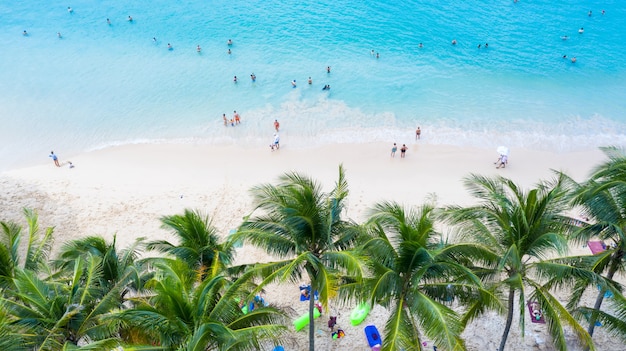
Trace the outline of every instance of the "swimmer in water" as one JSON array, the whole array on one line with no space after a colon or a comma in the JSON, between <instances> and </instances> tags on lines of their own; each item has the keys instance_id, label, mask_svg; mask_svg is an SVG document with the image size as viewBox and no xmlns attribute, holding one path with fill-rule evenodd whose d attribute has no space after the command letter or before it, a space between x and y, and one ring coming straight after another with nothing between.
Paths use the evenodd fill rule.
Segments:
<instances>
[{"instance_id":1,"label":"swimmer in water","mask_svg":"<svg viewBox=\"0 0 626 351\"><path fill-rule=\"evenodd\" d=\"M487 42L485 45L485 48L488 48L489 44Z\"/></svg>"},{"instance_id":2,"label":"swimmer in water","mask_svg":"<svg viewBox=\"0 0 626 351\"><path fill-rule=\"evenodd\" d=\"M73 9L70 7L67 8L68 13L73 13Z\"/></svg>"},{"instance_id":3,"label":"swimmer in water","mask_svg":"<svg viewBox=\"0 0 626 351\"><path fill-rule=\"evenodd\" d=\"M310 76L308 79L308 84L311 85L312 83L312 79Z\"/></svg>"},{"instance_id":4,"label":"swimmer in water","mask_svg":"<svg viewBox=\"0 0 626 351\"><path fill-rule=\"evenodd\" d=\"M233 43L231 39L230 38L227 42L227 45L231 46Z\"/></svg>"},{"instance_id":5,"label":"swimmer in water","mask_svg":"<svg viewBox=\"0 0 626 351\"><path fill-rule=\"evenodd\" d=\"M375 52L375 51L373 48L371 51L371 55L374 56Z\"/></svg>"},{"instance_id":6,"label":"swimmer in water","mask_svg":"<svg viewBox=\"0 0 626 351\"><path fill-rule=\"evenodd\" d=\"M478 44L477 48L480 49L481 48L481 44Z\"/></svg>"},{"instance_id":7,"label":"swimmer in water","mask_svg":"<svg viewBox=\"0 0 626 351\"><path fill-rule=\"evenodd\" d=\"M329 66L328 65L326 69L328 74L329 73L331 72L331 67Z\"/></svg>"},{"instance_id":8,"label":"swimmer in water","mask_svg":"<svg viewBox=\"0 0 626 351\"><path fill-rule=\"evenodd\" d=\"M153 42L156 43L157 43L157 41L156 37L153 37Z\"/></svg>"},{"instance_id":9,"label":"swimmer in water","mask_svg":"<svg viewBox=\"0 0 626 351\"><path fill-rule=\"evenodd\" d=\"M200 45L197 45L197 49L196 49L199 54L201 52L201 48Z\"/></svg>"},{"instance_id":10,"label":"swimmer in water","mask_svg":"<svg viewBox=\"0 0 626 351\"><path fill-rule=\"evenodd\" d=\"M423 44L421 43L419 43L419 48L423 48Z\"/></svg>"},{"instance_id":11,"label":"swimmer in water","mask_svg":"<svg viewBox=\"0 0 626 351\"><path fill-rule=\"evenodd\" d=\"M256 80L256 75L253 73L250 75L252 82L255 82Z\"/></svg>"},{"instance_id":12,"label":"swimmer in water","mask_svg":"<svg viewBox=\"0 0 626 351\"><path fill-rule=\"evenodd\" d=\"M588 13L588 16L591 17L592 15L592 13L591 9Z\"/></svg>"},{"instance_id":13,"label":"swimmer in water","mask_svg":"<svg viewBox=\"0 0 626 351\"><path fill-rule=\"evenodd\" d=\"M230 49L230 47L227 52L227 54L231 55L230 54L232 53Z\"/></svg>"},{"instance_id":14,"label":"swimmer in water","mask_svg":"<svg viewBox=\"0 0 626 351\"><path fill-rule=\"evenodd\" d=\"M171 44L169 42L167 45L168 50L173 50L173 48Z\"/></svg>"},{"instance_id":15,"label":"swimmer in water","mask_svg":"<svg viewBox=\"0 0 626 351\"><path fill-rule=\"evenodd\" d=\"M62 36L60 32L57 32L57 35L59 39L63 37Z\"/></svg>"},{"instance_id":16,"label":"swimmer in water","mask_svg":"<svg viewBox=\"0 0 626 351\"><path fill-rule=\"evenodd\" d=\"M236 83L237 83L238 79L237 80L237 76L234 76L233 82Z\"/></svg>"},{"instance_id":17,"label":"swimmer in water","mask_svg":"<svg viewBox=\"0 0 626 351\"><path fill-rule=\"evenodd\" d=\"M452 45L456 45L457 43L456 39L453 39L451 43Z\"/></svg>"},{"instance_id":18,"label":"swimmer in water","mask_svg":"<svg viewBox=\"0 0 626 351\"><path fill-rule=\"evenodd\" d=\"M325 85L322 90L329 90L330 89L330 85Z\"/></svg>"},{"instance_id":19,"label":"swimmer in water","mask_svg":"<svg viewBox=\"0 0 626 351\"><path fill-rule=\"evenodd\" d=\"M573 57L571 60L572 63L576 63L577 60L576 57Z\"/></svg>"},{"instance_id":20,"label":"swimmer in water","mask_svg":"<svg viewBox=\"0 0 626 351\"><path fill-rule=\"evenodd\" d=\"M296 88L297 84L296 85L296 80L294 79L291 83L293 88Z\"/></svg>"},{"instance_id":21,"label":"swimmer in water","mask_svg":"<svg viewBox=\"0 0 626 351\"><path fill-rule=\"evenodd\" d=\"M28 34L26 30L24 30L22 34L24 35L22 36L28 36Z\"/></svg>"},{"instance_id":22,"label":"swimmer in water","mask_svg":"<svg viewBox=\"0 0 626 351\"><path fill-rule=\"evenodd\" d=\"M584 33L584 29L582 26L578 31L579 34L583 34Z\"/></svg>"},{"instance_id":23,"label":"swimmer in water","mask_svg":"<svg viewBox=\"0 0 626 351\"><path fill-rule=\"evenodd\" d=\"M376 55L377 60L380 56L378 52L377 51Z\"/></svg>"},{"instance_id":24,"label":"swimmer in water","mask_svg":"<svg viewBox=\"0 0 626 351\"><path fill-rule=\"evenodd\" d=\"M108 25L111 25L111 22L109 18L107 18L106 21Z\"/></svg>"},{"instance_id":25,"label":"swimmer in water","mask_svg":"<svg viewBox=\"0 0 626 351\"><path fill-rule=\"evenodd\" d=\"M129 15L127 20L130 22L134 21L133 20L133 18Z\"/></svg>"},{"instance_id":26,"label":"swimmer in water","mask_svg":"<svg viewBox=\"0 0 626 351\"><path fill-rule=\"evenodd\" d=\"M603 16L605 14L605 10L603 9L601 13Z\"/></svg>"},{"instance_id":27,"label":"swimmer in water","mask_svg":"<svg viewBox=\"0 0 626 351\"><path fill-rule=\"evenodd\" d=\"M570 38L567 36L562 36L561 39L563 40L567 40Z\"/></svg>"},{"instance_id":28,"label":"swimmer in water","mask_svg":"<svg viewBox=\"0 0 626 351\"><path fill-rule=\"evenodd\" d=\"M567 58L567 55L563 55L562 58L565 59Z\"/></svg>"}]
</instances>

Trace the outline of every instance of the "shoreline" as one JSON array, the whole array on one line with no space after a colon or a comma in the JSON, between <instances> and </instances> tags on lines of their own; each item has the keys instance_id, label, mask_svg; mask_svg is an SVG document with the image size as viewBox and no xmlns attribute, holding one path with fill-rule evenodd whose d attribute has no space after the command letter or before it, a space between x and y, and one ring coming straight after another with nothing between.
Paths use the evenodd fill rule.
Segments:
<instances>
[{"instance_id":1,"label":"shoreline","mask_svg":"<svg viewBox=\"0 0 626 351\"><path fill-rule=\"evenodd\" d=\"M224 233L237 226L240 220L252 210L249 188L259 184L274 181L285 172L296 171L310 176L327 188L336 180L339 165L343 163L350 191L347 216L357 221L365 219L365 211L377 201L393 200L411 207L435 196L438 205L465 205L472 200L461 182L464 176L474 173L490 176L499 175L511 178L522 186L528 187L552 176L551 169L562 170L577 181L583 180L604 157L600 150L564 153L511 149L508 167L496 170L494 163L498 156L495 150L477 148L410 143L404 160L397 151L395 158L390 157L392 143L338 144L306 149L291 149L288 144L273 153L269 147L226 146L182 144L132 144L78 154L67 159L60 158L62 167L55 167L52 161L0 173L0 181L7 197L0 197L8 220L21 220L21 207L31 207L39 211L43 225L55 225L60 233L101 234L111 237L118 232L121 246L131 242L126 239L159 232L158 217L178 213L185 208L197 208L214 217L218 228ZM137 213L119 217L112 214L128 211ZM69 215L73 217L64 223L53 222L62 221ZM69 168L69 159L76 167Z\"/></svg>"},{"instance_id":2,"label":"shoreline","mask_svg":"<svg viewBox=\"0 0 626 351\"><path fill-rule=\"evenodd\" d=\"M53 255L65 241L89 235L100 235L110 242L115 235L117 248L126 248L137 238L173 240L172 235L160 228L160 216L182 213L185 208L196 209L209 215L219 234L224 238L253 210L249 189L253 186L268 182L275 184L279 176L286 172L296 171L311 177L320 183L323 189L329 189L337 178L339 163L344 165L350 193L348 197L346 216L358 222L365 220L368 209L378 201L393 200L408 206L417 206L434 197L440 206L470 204L473 200L463 186L461 179L471 173L506 176L525 188L551 176L551 169L562 170L579 182L584 180L592 168L604 160L601 150L561 153L511 149L508 167L497 170L494 165L498 155L495 150L477 148L410 143L405 159L401 158L399 150L394 158L390 157L392 143L369 143L365 144L337 144L307 149L291 149L288 144L273 152L267 147L224 146L180 144L140 144L120 146L80 154L70 157L75 167L70 169L66 159L61 159L62 167L55 167L52 161L33 166L0 173L0 183L4 190L0 198L4 219L23 223L21 208L28 207L38 211L40 228L55 226ZM377 324L380 329L388 311L376 305L364 324L353 328L347 320L352 306L330 306L339 316L339 323L349 337L337 340L327 337L326 314L318 320L316 346L321 349L343 349L368 350L362 336L362 327L367 324ZM496 349L504 317L489 312L469 326L463 334L469 350ZM512 328L507 349L519 351L534 347L541 350L552 350L544 328L527 320L526 337L522 340L518 328ZM306 311L306 304L294 304L299 295L297 287L267 286L265 296L269 302L289 307L290 315L297 316ZM237 249L236 264L268 260L266 252L247 246ZM289 333L290 349L298 350L307 348L307 333ZM601 328L595 336L597 348L612 348L616 343Z\"/></svg>"}]
</instances>

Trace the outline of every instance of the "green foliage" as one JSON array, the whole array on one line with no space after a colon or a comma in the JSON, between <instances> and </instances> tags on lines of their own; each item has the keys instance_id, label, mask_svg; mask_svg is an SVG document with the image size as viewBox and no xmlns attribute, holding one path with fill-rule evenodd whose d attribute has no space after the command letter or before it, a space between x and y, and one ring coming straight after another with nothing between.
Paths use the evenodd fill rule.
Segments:
<instances>
[{"instance_id":1,"label":"green foliage","mask_svg":"<svg viewBox=\"0 0 626 351\"><path fill-rule=\"evenodd\" d=\"M558 350L566 350L565 337L565 326L572 328L580 341L587 347L593 348L593 344L589 335L550 292L548 288L556 286L580 271L558 269L557 260L551 258L554 254L563 255L566 251L568 242L566 234L571 228L571 219L564 215L568 207L569 182L566 176L560 175L554 181L539 183L536 188L527 191L523 190L511 180L500 177L490 178L471 174L465 181L470 193L479 201L479 205L462 208L452 206L445 214L445 218L459 227L465 238L483 246L483 249L491 252L491 258L485 268L493 270L486 281L497 291L508 293L508 307L507 320L499 350L504 349L513 316L515 293L519 296L517 311L520 319L520 327L524 332L525 306L527 300L537 301L541 306L548 324L553 343ZM532 288L530 295L525 292L528 287Z\"/></svg>"},{"instance_id":2,"label":"green foliage","mask_svg":"<svg viewBox=\"0 0 626 351\"><path fill-rule=\"evenodd\" d=\"M366 226L369 233L368 239L361 245L370 258L369 263L370 273L364 282L362 298L392 309L391 314L385 326L385 338L383 342L383 350L419 350L424 335L441 347L449 350L464 349L464 343L460 336L463 328L463 319L448 306L453 299L461 303L480 300L485 304L498 304L498 300L481 287L480 280L469 268L472 256L476 256L477 249L474 245L457 244L445 242L441 234L434 230L434 206L426 204L415 210L411 209L407 211L404 207L394 202L383 202L376 205L370 212L370 217Z\"/></svg>"},{"instance_id":3,"label":"green foliage","mask_svg":"<svg viewBox=\"0 0 626 351\"><path fill-rule=\"evenodd\" d=\"M277 185L265 184L253 188L252 192L256 206L255 216L249 216L232 238L233 243L242 240L264 249L269 254L282 260L258 265L252 269L262 277L261 286L276 281L300 282L305 275L310 282L313 291L318 290L321 303L328 307L328 300L336 296L340 283L348 277L359 280L363 273L362 258L356 251L349 250L355 246L359 231L354 228L354 224L341 218L348 192L348 188L343 167L340 166L338 179L333 189L327 193L323 191L321 185L309 177L296 173L288 173L281 176ZM313 298L309 305L309 349L314 350Z\"/></svg>"}]
</instances>

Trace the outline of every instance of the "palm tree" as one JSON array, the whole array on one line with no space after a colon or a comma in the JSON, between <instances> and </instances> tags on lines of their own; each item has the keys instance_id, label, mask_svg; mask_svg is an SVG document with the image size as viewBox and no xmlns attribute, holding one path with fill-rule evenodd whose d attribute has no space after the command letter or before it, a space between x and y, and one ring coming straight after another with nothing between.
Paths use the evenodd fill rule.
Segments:
<instances>
[{"instance_id":1,"label":"palm tree","mask_svg":"<svg viewBox=\"0 0 626 351\"><path fill-rule=\"evenodd\" d=\"M152 241L147 244L146 248L148 249L170 254L187 263L189 267L204 273L208 269L214 270L213 275L220 271L230 264L233 258L234 252L234 247L228 243L220 243L219 236L216 229L209 218L197 211L185 209L184 214L180 215L165 216L161 218L164 228L172 230L181 243L176 245L165 240Z\"/></svg>"},{"instance_id":2,"label":"palm tree","mask_svg":"<svg viewBox=\"0 0 626 351\"><path fill-rule=\"evenodd\" d=\"M263 249L281 260L256 266L264 277L260 286L276 281L283 281L299 282L304 274L310 282L312 292L318 291L320 301L327 307L329 297L335 296L341 278L346 274L358 278L362 275L360 257L351 249L358 235L358 230L352 230L352 223L341 218L348 192L343 166L339 166L339 178L330 193L323 192L320 184L308 177L295 173L287 173L279 177L279 185L263 184L252 189L257 211L261 213L245 221L233 237L233 241L243 240ZM309 302L309 350L314 351L314 297Z\"/></svg>"},{"instance_id":3,"label":"palm tree","mask_svg":"<svg viewBox=\"0 0 626 351\"><path fill-rule=\"evenodd\" d=\"M565 269L561 259L547 260L552 255L565 253L567 248L567 239L565 235L570 219L562 214L568 209L566 177L561 175L552 183L544 182L527 192L523 190L511 180L501 177L490 178L471 174L464 182L473 196L479 201L478 205L463 208L459 207L450 207L446 215L447 219L458 226L467 239L473 240L498 258L490 267L492 271L489 277L496 290L506 294L507 315L506 322L498 350L504 350L516 307L516 294L520 294L517 306L522 334L524 329L526 294L527 287L533 289L528 299L538 303L545 317L555 347L560 350L566 350L564 329L566 325L572 328L584 346L593 347L590 336L577 322L567 310L549 290L556 284L549 279L554 279L559 282L564 280L564 274L571 274L572 270Z\"/></svg>"},{"instance_id":4,"label":"palm tree","mask_svg":"<svg viewBox=\"0 0 626 351\"><path fill-rule=\"evenodd\" d=\"M590 224L584 224L573 236L578 243L585 243L593 238L597 238L608 244L606 250L598 254L593 270L598 273L605 273L607 279L612 280L616 273L626 271L626 155L624 150L612 147L602 148L609 159L596 167L587 181L579 184L575 192L574 205L580 206L584 215L590 219ZM596 324L599 320L609 330L626 339L626 311L624 298L616 289L609 286L600 289L593 307L578 307L580 314L588 317L589 324L588 329L589 334L593 335ZM589 284L580 284L574 292L571 307L576 306L588 285L596 286L595 282L590 280ZM601 308L607 289L610 289L614 296L612 307L614 314L609 313Z\"/></svg>"},{"instance_id":5,"label":"palm tree","mask_svg":"<svg viewBox=\"0 0 626 351\"><path fill-rule=\"evenodd\" d=\"M118 343L114 330L100 321L101 315L118 306L119 288L113 289L103 295L97 285L100 274L100 260L93 256L86 260L77 259L73 273L68 276L40 278L35 272L28 270L18 270L13 281L14 288L6 290L0 299L0 303L6 307L7 313L25 341L34 350L60 350L79 343L96 343L114 348Z\"/></svg>"},{"instance_id":6,"label":"palm tree","mask_svg":"<svg viewBox=\"0 0 626 351\"><path fill-rule=\"evenodd\" d=\"M236 298L247 293L240 290L247 285L250 274L233 281L222 275L206 275L203 280L183 261L165 258L152 260L157 275L145 285L153 291L153 295L132 297L134 308L111 314L107 319L118 322L127 327L142 331L137 340L154 340L152 346L159 350L253 350L262 348L260 343L267 339L277 343L284 329L282 312L270 306L259 307L244 315Z\"/></svg>"},{"instance_id":7,"label":"palm tree","mask_svg":"<svg viewBox=\"0 0 626 351\"><path fill-rule=\"evenodd\" d=\"M36 271L44 267L51 249L53 228L47 227L42 237L39 230L38 217L37 213L30 209L24 208L23 213L28 225L28 234L25 252L22 251L21 242L23 238L22 233L22 226L14 222L0 222L3 236L0 239L0 290L11 286L16 273L20 269L25 269ZM21 251L24 255L19 255Z\"/></svg>"},{"instance_id":8,"label":"palm tree","mask_svg":"<svg viewBox=\"0 0 626 351\"><path fill-rule=\"evenodd\" d=\"M471 270L471 257L476 256L478 247L470 244L457 244L445 242L442 235L434 230L434 206L430 204L423 205L416 210L407 210L396 202L383 202L375 205L370 212L370 217L366 225L372 236L362 245L370 257L371 278L367 278L361 290L366 292L365 298L374 303L378 303L390 309L391 314L385 326L385 337L382 350L421 350L422 336L426 335L438 345L447 350L465 349L464 343L460 336L463 328L463 319L449 306L452 299L461 302L478 301L493 308L502 308L497 298L481 288L480 280Z\"/></svg>"},{"instance_id":9,"label":"palm tree","mask_svg":"<svg viewBox=\"0 0 626 351\"><path fill-rule=\"evenodd\" d=\"M77 259L89 260L91 256L96 257L100 260L101 264L98 286L103 290L103 294L118 286L121 288L121 294L119 300L120 305L124 303L124 298L128 293L139 291L150 275L143 266L141 261L138 260L138 256L143 244L143 238L139 238L136 242L126 249L118 250L116 246L116 235L113 239L113 242L107 243L104 238L97 236L91 236L83 238L72 240L63 245L57 259L53 263L54 267L62 271L73 271Z\"/></svg>"}]
</instances>

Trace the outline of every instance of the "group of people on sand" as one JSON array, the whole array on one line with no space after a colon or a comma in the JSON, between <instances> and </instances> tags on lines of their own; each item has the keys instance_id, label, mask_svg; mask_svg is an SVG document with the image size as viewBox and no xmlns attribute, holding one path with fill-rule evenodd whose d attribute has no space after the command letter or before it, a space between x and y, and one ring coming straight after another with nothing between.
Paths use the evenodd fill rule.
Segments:
<instances>
[{"instance_id":1,"label":"group of people on sand","mask_svg":"<svg viewBox=\"0 0 626 351\"><path fill-rule=\"evenodd\" d=\"M401 150L401 158L405 158L407 149L408 149L406 145L407 144L403 144L400 150ZM397 150L397 145L398 144L394 143L391 150L391 157L395 157L395 154Z\"/></svg>"},{"instance_id":2,"label":"group of people on sand","mask_svg":"<svg viewBox=\"0 0 626 351\"><path fill-rule=\"evenodd\" d=\"M224 126L228 126L229 124L234 127L234 126L239 124L241 123L241 119L239 114L238 114L236 110L233 113L233 118L229 119L227 118L225 114L223 114L223 120Z\"/></svg>"},{"instance_id":3,"label":"group of people on sand","mask_svg":"<svg viewBox=\"0 0 626 351\"><path fill-rule=\"evenodd\" d=\"M405 158L408 147L404 143L400 149L401 153L401 158ZM391 151L391 155L390 155L392 158L395 157L395 154L398 148L396 143L393 143L393 145ZM415 137L416 140L419 140L421 137L421 128L418 126L416 130Z\"/></svg>"}]
</instances>

